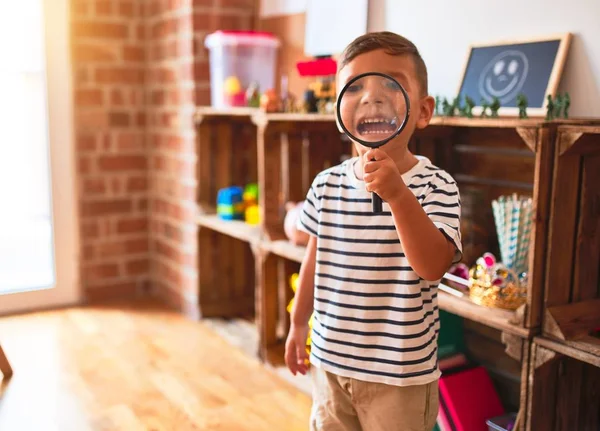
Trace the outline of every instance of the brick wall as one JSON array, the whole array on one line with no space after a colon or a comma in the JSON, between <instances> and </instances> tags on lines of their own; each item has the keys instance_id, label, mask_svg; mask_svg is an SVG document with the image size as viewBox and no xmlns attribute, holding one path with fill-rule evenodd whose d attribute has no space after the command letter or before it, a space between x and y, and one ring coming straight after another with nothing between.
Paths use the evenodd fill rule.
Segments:
<instances>
[{"instance_id":1,"label":"brick wall","mask_svg":"<svg viewBox=\"0 0 600 431\"><path fill-rule=\"evenodd\" d=\"M205 35L219 28L240 29L252 29L255 7L254 0L180 0L154 2L147 15L148 51L147 76L148 124L147 128L149 148L150 172L149 180L150 190L150 226L151 280L166 300L189 315L196 315L197 291L197 230L194 216L196 207L195 140L193 117L195 106L210 103L208 57L204 44Z\"/></svg>"},{"instance_id":2,"label":"brick wall","mask_svg":"<svg viewBox=\"0 0 600 431\"><path fill-rule=\"evenodd\" d=\"M72 21L76 115L77 156L82 243L82 284L89 301L136 294L147 286L181 310L194 315L197 292L197 253L194 214L196 189L193 114L195 105L209 104L209 78L208 55L203 43L205 35L219 28L248 30L252 28L258 1L254 0L72 0Z\"/></svg>"},{"instance_id":3,"label":"brick wall","mask_svg":"<svg viewBox=\"0 0 600 431\"><path fill-rule=\"evenodd\" d=\"M145 132L146 119L144 98L145 54L145 26L141 19L144 0L72 0L72 49L74 65L74 83L75 123L82 242L81 257L82 284L87 300L105 299L114 296L131 295L146 286L149 279L148 206L148 160Z\"/></svg>"}]
</instances>

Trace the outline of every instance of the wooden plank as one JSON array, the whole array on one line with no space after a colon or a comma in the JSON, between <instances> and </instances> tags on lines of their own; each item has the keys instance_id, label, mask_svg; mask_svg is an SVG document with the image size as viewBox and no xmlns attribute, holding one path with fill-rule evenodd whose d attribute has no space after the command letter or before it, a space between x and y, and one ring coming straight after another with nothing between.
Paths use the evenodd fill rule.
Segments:
<instances>
[{"instance_id":1,"label":"wooden plank","mask_svg":"<svg viewBox=\"0 0 600 431\"><path fill-rule=\"evenodd\" d=\"M260 240L261 232L259 227L255 225L251 225L243 221L237 220L222 220L219 216L210 214L212 215L200 215L196 217L196 222L201 226L208 228L225 235L250 243L255 243Z\"/></svg>"},{"instance_id":2,"label":"wooden plank","mask_svg":"<svg viewBox=\"0 0 600 431\"><path fill-rule=\"evenodd\" d=\"M462 147L463 149L455 157L456 171L462 174L477 177L490 179L514 181L522 183L532 183L535 166L535 158L528 156L521 157L496 153L481 153L473 152L467 147Z\"/></svg>"},{"instance_id":3,"label":"wooden plank","mask_svg":"<svg viewBox=\"0 0 600 431\"><path fill-rule=\"evenodd\" d=\"M587 337L580 340L582 341L571 341L573 342L550 339L544 336L539 336L534 338L534 341L541 346L561 354L590 364L597 367L600 367L600 340L592 337Z\"/></svg>"},{"instance_id":4,"label":"wooden plank","mask_svg":"<svg viewBox=\"0 0 600 431\"><path fill-rule=\"evenodd\" d=\"M286 240L277 240L275 241L269 241L264 243L263 247L270 252L278 256L291 260L295 262L302 263L306 250L304 246L293 245L290 241Z\"/></svg>"},{"instance_id":5,"label":"wooden plank","mask_svg":"<svg viewBox=\"0 0 600 431\"><path fill-rule=\"evenodd\" d=\"M517 127L516 130L519 135L532 152L536 152L537 148L538 140L538 129L530 127Z\"/></svg>"},{"instance_id":6,"label":"wooden plank","mask_svg":"<svg viewBox=\"0 0 600 431\"><path fill-rule=\"evenodd\" d=\"M580 161L578 156L559 156L556 151L552 191L552 196L550 204L550 218L548 230L547 260L544 292L545 298L545 307L569 303L572 279L574 250L574 235L577 212L578 188L580 173ZM561 132L557 137L558 147L562 145L563 136Z\"/></svg>"},{"instance_id":7,"label":"wooden plank","mask_svg":"<svg viewBox=\"0 0 600 431\"><path fill-rule=\"evenodd\" d=\"M530 383L528 390L528 403L526 413L527 418L526 422L528 431L548 430L553 430L556 411L554 407L556 403L558 379L558 362L554 353L541 346L534 344L531 352L531 356L528 379Z\"/></svg>"},{"instance_id":8,"label":"wooden plank","mask_svg":"<svg viewBox=\"0 0 600 431\"><path fill-rule=\"evenodd\" d=\"M278 344L277 329L278 302L277 297L277 288L278 284L277 269L277 256L262 252L256 255L258 279L258 284L256 310L256 315L257 325L259 329L259 354L261 359L265 360L270 349Z\"/></svg>"},{"instance_id":9,"label":"wooden plank","mask_svg":"<svg viewBox=\"0 0 600 431\"><path fill-rule=\"evenodd\" d=\"M463 298L452 295L442 290L438 290L438 302L440 309L453 313L465 318L473 320L503 331L520 336L524 338L529 338L531 334L529 330L520 326L511 323L515 317L515 313L509 310L494 308L483 307L473 302L467 298Z\"/></svg>"},{"instance_id":10,"label":"wooden plank","mask_svg":"<svg viewBox=\"0 0 600 431\"><path fill-rule=\"evenodd\" d=\"M598 142L598 154L583 157L583 169L580 187L581 199L580 197L579 223L577 235L572 301L580 301L599 297L600 257L600 142ZM600 140L600 133L597 138Z\"/></svg>"},{"instance_id":11,"label":"wooden plank","mask_svg":"<svg viewBox=\"0 0 600 431\"><path fill-rule=\"evenodd\" d=\"M559 337L564 340L576 340L585 337L594 329L600 327L600 298L598 298L549 307L547 310L559 329Z\"/></svg>"},{"instance_id":12,"label":"wooden plank","mask_svg":"<svg viewBox=\"0 0 600 431\"><path fill-rule=\"evenodd\" d=\"M583 371L583 363L579 361L569 360L569 358L562 358L559 368L559 376L557 380L556 394L557 392L556 402L553 408L555 411L555 417L554 430L569 430L567 429L579 430L583 429L578 426L579 418L579 408L574 407L587 402L587 400L581 400L581 389L583 385L582 377Z\"/></svg>"},{"instance_id":13,"label":"wooden plank","mask_svg":"<svg viewBox=\"0 0 600 431\"><path fill-rule=\"evenodd\" d=\"M529 305L524 325L529 328L537 328L541 326L542 322L543 299L548 230L550 207L550 202L553 166L554 139L555 135L549 128L542 128L538 134L538 138L534 172L534 187L532 196L533 206L533 219L530 236L530 245L528 259L528 278L529 284L527 293L528 297L527 301Z\"/></svg>"},{"instance_id":14,"label":"wooden plank","mask_svg":"<svg viewBox=\"0 0 600 431\"><path fill-rule=\"evenodd\" d=\"M280 206L281 196L281 156L280 131L271 124L267 123L259 126L257 130L258 154L259 198L261 213L261 226L263 231L269 240L273 240L285 238L283 231L283 219Z\"/></svg>"},{"instance_id":15,"label":"wooden plank","mask_svg":"<svg viewBox=\"0 0 600 431\"><path fill-rule=\"evenodd\" d=\"M199 208L202 212L208 206L215 206L211 192L211 186L213 179L211 174L212 154L212 142L216 138L213 124L207 123L202 123L197 127L196 144L197 164L196 168L197 184L197 200L199 204Z\"/></svg>"}]
</instances>

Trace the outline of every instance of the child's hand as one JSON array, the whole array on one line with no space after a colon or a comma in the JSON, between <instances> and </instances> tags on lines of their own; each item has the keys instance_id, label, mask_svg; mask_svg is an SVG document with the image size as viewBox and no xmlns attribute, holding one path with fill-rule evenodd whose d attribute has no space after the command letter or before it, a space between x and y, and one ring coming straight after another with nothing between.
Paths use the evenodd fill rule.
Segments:
<instances>
[{"instance_id":1,"label":"child's hand","mask_svg":"<svg viewBox=\"0 0 600 431\"><path fill-rule=\"evenodd\" d=\"M364 154L363 178L365 182L367 191L377 193L383 201L390 203L399 197L406 188L395 162L385 152L380 149L371 149Z\"/></svg>"},{"instance_id":2,"label":"child's hand","mask_svg":"<svg viewBox=\"0 0 600 431\"><path fill-rule=\"evenodd\" d=\"M298 372L305 375L308 370L308 354L306 350L306 345L309 329L308 325L300 326L292 324L287 339L285 349L285 361L287 366L294 376Z\"/></svg>"}]
</instances>

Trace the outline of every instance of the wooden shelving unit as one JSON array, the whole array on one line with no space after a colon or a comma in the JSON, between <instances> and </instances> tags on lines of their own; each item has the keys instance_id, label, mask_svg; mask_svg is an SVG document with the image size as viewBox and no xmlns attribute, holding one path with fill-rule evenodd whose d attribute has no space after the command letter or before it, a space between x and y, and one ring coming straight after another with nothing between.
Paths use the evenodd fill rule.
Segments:
<instances>
[{"instance_id":1,"label":"wooden shelving unit","mask_svg":"<svg viewBox=\"0 0 600 431\"><path fill-rule=\"evenodd\" d=\"M480 306L463 293L451 288L451 280L444 279L437 294L439 308L467 319L474 337L473 347L495 373L495 381L509 392L505 398L518 401L526 430L547 429L538 427L530 412L539 405L547 405L549 401L539 402L542 357L552 351L598 367L600 344L587 335L577 339L561 339L549 325L548 313L571 302L572 294L553 300L557 282L553 271L561 273L565 256L575 256L564 250L555 255L552 251L581 244L575 226L584 231L591 229L590 222L574 225L564 221L581 213L579 197L592 195L590 186L579 192L580 177L591 181L595 178L591 167L600 157L591 156L600 146L595 146L600 129L587 120L546 121L539 119L434 117L427 128L416 133L410 144L412 152L425 156L454 176L461 190L464 261L469 267L485 252L491 251L499 258L497 239L490 201L500 196L514 193L531 196L534 202L534 219L529 254L529 283L526 303L515 311ZM222 315L228 317L240 314L239 300L247 306L252 291L254 317L259 337L259 357L269 365L283 364L283 348L290 318L285 308L293 294L289 286L289 276L299 269L305 250L288 242L283 231L286 202L303 200L315 174L353 153L349 142L340 135L332 115L267 113L254 109L223 111L200 108L196 117L198 136L198 206L200 291L212 290L199 298L216 298L223 304L222 292L229 292L227 298L233 298L230 309L222 309ZM261 219L259 226L220 220L214 212L218 188L258 182ZM597 233L576 255L589 250L597 259L600 244ZM225 269L241 275L214 282L217 273ZM568 161L564 155L576 152L566 142L577 143L579 161ZM566 192L575 196L566 199L568 216L558 215ZM230 263L216 262L213 257L216 252ZM589 157L593 162L583 163L581 157Z\"/></svg>"}]
</instances>

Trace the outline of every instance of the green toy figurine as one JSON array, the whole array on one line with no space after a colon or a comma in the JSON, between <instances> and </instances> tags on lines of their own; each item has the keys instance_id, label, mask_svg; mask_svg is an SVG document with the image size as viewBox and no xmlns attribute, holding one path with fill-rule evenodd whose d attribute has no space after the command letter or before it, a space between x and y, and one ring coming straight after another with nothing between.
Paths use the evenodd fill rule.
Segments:
<instances>
[{"instance_id":1,"label":"green toy figurine","mask_svg":"<svg viewBox=\"0 0 600 431\"><path fill-rule=\"evenodd\" d=\"M560 118L562 109L563 107L563 98L561 94L557 94L554 100L554 108L553 117L556 118Z\"/></svg>"},{"instance_id":2,"label":"green toy figurine","mask_svg":"<svg viewBox=\"0 0 600 431\"><path fill-rule=\"evenodd\" d=\"M554 109L554 104L551 95L547 95L547 111L545 119L549 121L553 119Z\"/></svg>"},{"instance_id":3,"label":"green toy figurine","mask_svg":"<svg viewBox=\"0 0 600 431\"><path fill-rule=\"evenodd\" d=\"M446 97L443 98L442 105L443 115L447 116L451 116L451 106L448 101Z\"/></svg>"},{"instance_id":4,"label":"green toy figurine","mask_svg":"<svg viewBox=\"0 0 600 431\"><path fill-rule=\"evenodd\" d=\"M488 116L487 111L490 106L487 100L483 99L481 100L482 110L480 116L481 118L486 117Z\"/></svg>"},{"instance_id":5,"label":"green toy figurine","mask_svg":"<svg viewBox=\"0 0 600 431\"><path fill-rule=\"evenodd\" d=\"M568 92L566 92L563 101L563 115L565 119L568 118L569 114L570 100L570 96Z\"/></svg>"},{"instance_id":6,"label":"green toy figurine","mask_svg":"<svg viewBox=\"0 0 600 431\"><path fill-rule=\"evenodd\" d=\"M498 111L501 106L500 103L499 99L496 97L495 96L492 100L492 101L491 105L490 103L491 117L498 117Z\"/></svg>"},{"instance_id":7,"label":"green toy figurine","mask_svg":"<svg viewBox=\"0 0 600 431\"><path fill-rule=\"evenodd\" d=\"M441 97L438 95L436 95L435 100L435 115L440 115L441 109Z\"/></svg>"},{"instance_id":8,"label":"green toy figurine","mask_svg":"<svg viewBox=\"0 0 600 431\"><path fill-rule=\"evenodd\" d=\"M468 118L473 118L472 110L475 105L474 101L471 97L467 96L465 98L465 105L463 109L464 113L464 115Z\"/></svg>"},{"instance_id":9,"label":"green toy figurine","mask_svg":"<svg viewBox=\"0 0 600 431\"><path fill-rule=\"evenodd\" d=\"M523 119L528 118L527 112L526 112L528 101L526 97L523 93L519 93L517 96L517 106L519 109L519 118Z\"/></svg>"}]
</instances>

